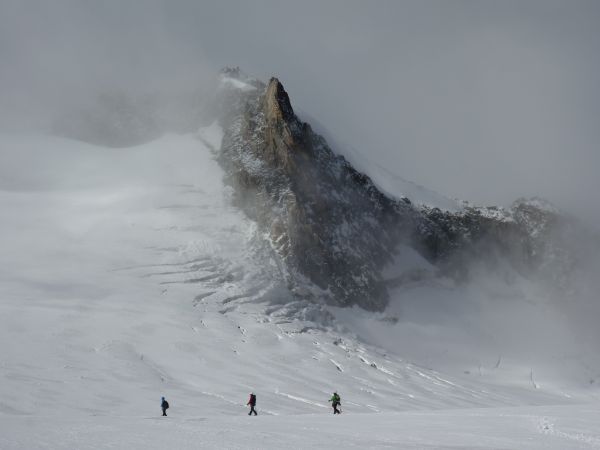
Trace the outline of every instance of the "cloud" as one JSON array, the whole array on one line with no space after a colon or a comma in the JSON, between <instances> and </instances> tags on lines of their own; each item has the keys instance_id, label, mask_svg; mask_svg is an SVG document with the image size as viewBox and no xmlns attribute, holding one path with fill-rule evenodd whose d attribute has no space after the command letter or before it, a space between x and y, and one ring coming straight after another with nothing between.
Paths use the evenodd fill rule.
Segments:
<instances>
[{"instance_id":1,"label":"cloud","mask_svg":"<svg viewBox=\"0 0 600 450\"><path fill-rule=\"evenodd\" d=\"M448 195L478 202L507 204L520 195L542 195L577 213L600 219L598 192L600 96L596 78L600 70L600 6L597 2L511 1L504 2L386 1L372 3L333 0L328 2L222 1L211 4L189 0L136 2L128 1L83 2L69 1L2 0L0 7L0 103L3 118L21 112L29 118L42 107L50 110L114 83L129 88L192 84L205 72L226 65L238 65L263 79L275 74L283 81L295 106L320 120L340 142L346 141L373 160L400 175Z\"/></svg>"},{"instance_id":2,"label":"cloud","mask_svg":"<svg viewBox=\"0 0 600 450\"><path fill-rule=\"evenodd\" d=\"M600 89L597 85L600 71L600 3L591 1L558 2L543 0L490 2L458 1L393 1L363 2L343 0L288 2L274 0L201 2L193 0L95 1L0 0L0 127L45 127L47 119L88 101L105 90L148 91L181 91L199 84L220 66L237 65L264 80L274 74L282 80L296 108L316 118L338 142L346 142L376 165L451 197L458 197L485 204L506 204L518 197L540 195L585 218L600 221L600 146ZM582 274L582 287L589 290L572 301L556 300L561 309L550 317L539 314L540 307L516 305L518 299L544 298L524 282L508 288L486 278L453 293L450 304L446 290L410 293L393 304L403 321L402 334L388 337L411 346L416 332L431 333L431 327L449 320L444 307L455 312L451 329L477 329L482 337L491 329L513 351L533 332L544 342L533 342L523 351L534 352L548 342L558 346L579 326L576 342L597 342L594 321L598 314L596 285L589 283L598 273L597 266L590 266L590 274ZM459 336L461 347L473 336ZM522 318L513 328L508 325L515 317ZM554 325L568 328L555 334ZM433 346L441 340L434 334Z\"/></svg>"},{"instance_id":3,"label":"cloud","mask_svg":"<svg viewBox=\"0 0 600 450\"><path fill-rule=\"evenodd\" d=\"M0 73L0 105L4 117L30 118L38 116L46 117L81 104L108 90L120 90L134 92L176 89L201 84L212 69L199 47L183 40L171 33L165 21L163 2L145 1L143 6L132 2L86 2L66 1L48 2L27 0L22 2L3 1L0 10L0 55L4 64Z\"/></svg>"}]
</instances>

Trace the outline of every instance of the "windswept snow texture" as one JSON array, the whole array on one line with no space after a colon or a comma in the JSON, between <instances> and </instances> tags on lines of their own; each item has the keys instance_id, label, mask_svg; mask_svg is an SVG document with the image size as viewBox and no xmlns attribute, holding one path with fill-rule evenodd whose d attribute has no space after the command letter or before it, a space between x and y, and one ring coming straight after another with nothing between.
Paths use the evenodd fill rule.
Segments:
<instances>
[{"instance_id":1,"label":"windswept snow texture","mask_svg":"<svg viewBox=\"0 0 600 450\"><path fill-rule=\"evenodd\" d=\"M296 114L304 121L310 123L317 133L324 137L335 152L344 156L356 170L369 176L377 188L391 198L398 200L407 199L416 204L453 212L461 211L463 204L457 200L451 199L423 186L405 179L379 164L366 157L358 150L346 142L342 142L331 135L325 126L314 117L302 111L296 110Z\"/></svg>"},{"instance_id":2,"label":"windswept snow texture","mask_svg":"<svg viewBox=\"0 0 600 450\"><path fill-rule=\"evenodd\" d=\"M600 436L597 406L571 406L588 398L532 385L536 377L497 369L495 377L445 373L400 357L396 352L365 344L344 327L319 325L310 316L320 311L290 297L278 258L250 220L230 205L230 191L222 182L223 173L212 154L220 146L221 131L215 124L192 135L168 135L145 145L115 150L54 137L0 135L0 449L82 448L329 448L332 444L360 448L598 448ZM335 389L342 395L343 416L332 418L327 400ZM245 404L250 391L257 393L259 418L247 418ZM160 419L159 401L164 394L171 404L168 418ZM549 409L515 405L571 404ZM452 408L494 407L486 410L443 411ZM378 316L369 315L364 325Z\"/></svg>"},{"instance_id":3,"label":"windswept snow texture","mask_svg":"<svg viewBox=\"0 0 600 450\"><path fill-rule=\"evenodd\" d=\"M349 146L344 146L339 149L356 169L369 175L374 183L380 190L391 198L398 199L406 198L417 204L448 211L456 212L461 210L462 206L459 201L451 199L418 184L404 179L382 166L369 160L358 151Z\"/></svg>"},{"instance_id":4,"label":"windswept snow texture","mask_svg":"<svg viewBox=\"0 0 600 450\"><path fill-rule=\"evenodd\" d=\"M222 76L220 81L224 84L228 84L231 85L235 88L239 89L243 91L249 91L256 90L256 87L252 86L252 85L240 80L241 79L226 76Z\"/></svg>"}]
</instances>

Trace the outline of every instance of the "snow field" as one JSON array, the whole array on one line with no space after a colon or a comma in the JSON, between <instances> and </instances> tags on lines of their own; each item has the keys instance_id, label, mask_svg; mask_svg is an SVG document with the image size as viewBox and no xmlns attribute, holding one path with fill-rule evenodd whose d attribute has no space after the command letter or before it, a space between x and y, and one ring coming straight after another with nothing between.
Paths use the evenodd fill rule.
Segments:
<instances>
[{"instance_id":1,"label":"snow field","mask_svg":"<svg viewBox=\"0 0 600 450\"><path fill-rule=\"evenodd\" d=\"M598 444L597 406L574 406L503 408L508 406L571 403L590 397L566 396L559 389L533 389L526 375L516 379L502 367L495 378L443 374L357 337L366 336L379 345L381 335L370 335L373 315L355 324L339 310L340 326L322 327L286 314L284 306L290 301L275 257L265 248L253 223L229 204L230 191L222 182L223 173L211 154L220 144L220 131L215 125L188 136L169 135L140 147L108 149L54 137L3 135L0 140L0 357L0 449L73 448L283 448L329 448L332 444L358 448L517 448L595 448ZM327 401L334 389L342 395L343 416L333 418ZM257 392L259 417L247 419L245 404L249 391ZM159 402L163 394L170 402L169 418L161 420Z\"/></svg>"},{"instance_id":2,"label":"snow field","mask_svg":"<svg viewBox=\"0 0 600 450\"><path fill-rule=\"evenodd\" d=\"M543 450L586 450L600 448L600 430L597 419L600 407L547 407L532 407L435 411L329 416L314 414L281 416L235 417L212 417L205 415L183 418L174 413L168 417L74 417L40 416L27 418L7 417L2 422L11 432L0 434L0 447L7 450L18 449L130 449L135 448L154 449L175 448L183 450L201 448L236 449L328 449L332 448L379 449L395 448L421 450L439 449L466 450L528 449Z\"/></svg>"}]
</instances>

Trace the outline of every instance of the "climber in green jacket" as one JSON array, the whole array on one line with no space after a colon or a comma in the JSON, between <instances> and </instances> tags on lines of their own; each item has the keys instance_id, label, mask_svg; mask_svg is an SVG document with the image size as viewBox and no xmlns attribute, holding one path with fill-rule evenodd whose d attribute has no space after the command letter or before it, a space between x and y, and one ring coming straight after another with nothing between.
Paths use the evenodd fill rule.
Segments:
<instances>
[{"instance_id":1,"label":"climber in green jacket","mask_svg":"<svg viewBox=\"0 0 600 450\"><path fill-rule=\"evenodd\" d=\"M338 408L338 406L341 406L341 399L337 392L334 392L329 402L331 402L333 407L333 414L340 414L341 412Z\"/></svg>"}]
</instances>

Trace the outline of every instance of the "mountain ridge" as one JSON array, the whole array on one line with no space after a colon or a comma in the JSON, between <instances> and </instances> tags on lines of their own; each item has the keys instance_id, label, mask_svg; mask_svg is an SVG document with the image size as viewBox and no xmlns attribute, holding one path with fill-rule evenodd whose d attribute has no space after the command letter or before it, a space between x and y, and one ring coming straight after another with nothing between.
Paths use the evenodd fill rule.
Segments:
<instances>
[{"instance_id":1,"label":"mountain ridge","mask_svg":"<svg viewBox=\"0 0 600 450\"><path fill-rule=\"evenodd\" d=\"M171 116L158 99L147 98L142 104L119 97L109 102L103 97L96 110L64 118L59 129L63 135L75 129L73 137L94 143L104 135L109 147L146 142L165 132L189 132L217 121L225 134L221 146L213 150L226 175L226 181L233 189L232 201L258 224L273 250L282 258L284 275L289 289L298 299L337 306L358 305L369 310L383 311L389 300L388 272L403 245L413 248L435 267L436 276L451 278L459 282L468 281L474 268L485 267L491 272L506 272L505 276L545 277L561 289L568 288L571 271L593 250L582 248L581 238L598 249L597 240L577 222L543 201L520 199L508 208L475 206L466 202L453 202L424 188L414 189L404 180L392 179L387 185L379 183L369 175L380 170L367 163L360 171L339 145L334 148L294 111L291 100L280 80L274 77L266 83L247 75L237 67L223 69L212 87L198 89L206 94L178 103L182 110ZM397 273L391 279L405 279L407 274Z\"/></svg>"},{"instance_id":2,"label":"mountain ridge","mask_svg":"<svg viewBox=\"0 0 600 450\"><path fill-rule=\"evenodd\" d=\"M552 275L562 271L567 275L577 260L569 251L573 235L566 236L564 232L573 226L558 210L541 201L519 200L510 209L465 205L459 211L446 211L436 207L415 204L408 198L394 199L380 190L369 176L356 170L344 157L334 152L325 140L295 114L289 96L279 79L272 77L267 84L254 83L254 91L240 90L238 97L230 91L238 89L229 85L224 89L229 97L236 97L236 102L230 102L221 120L225 134L219 158L236 193L236 204L259 223L288 267L288 284L291 290L307 298L338 306L358 305L369 310L384 310L389 297L388 286L380 273L394 259L394 254L401 244L408 244L437 267L441 276L449 276L457 280L467 280L472 265L483 262L492 269L505 261L514 272L527 276L539 276L548 256L554 257ZM227 72L227 77L238 76L240 71ZM317 289L300 289L312 283Z\"/></svg>"}]
</instances>

